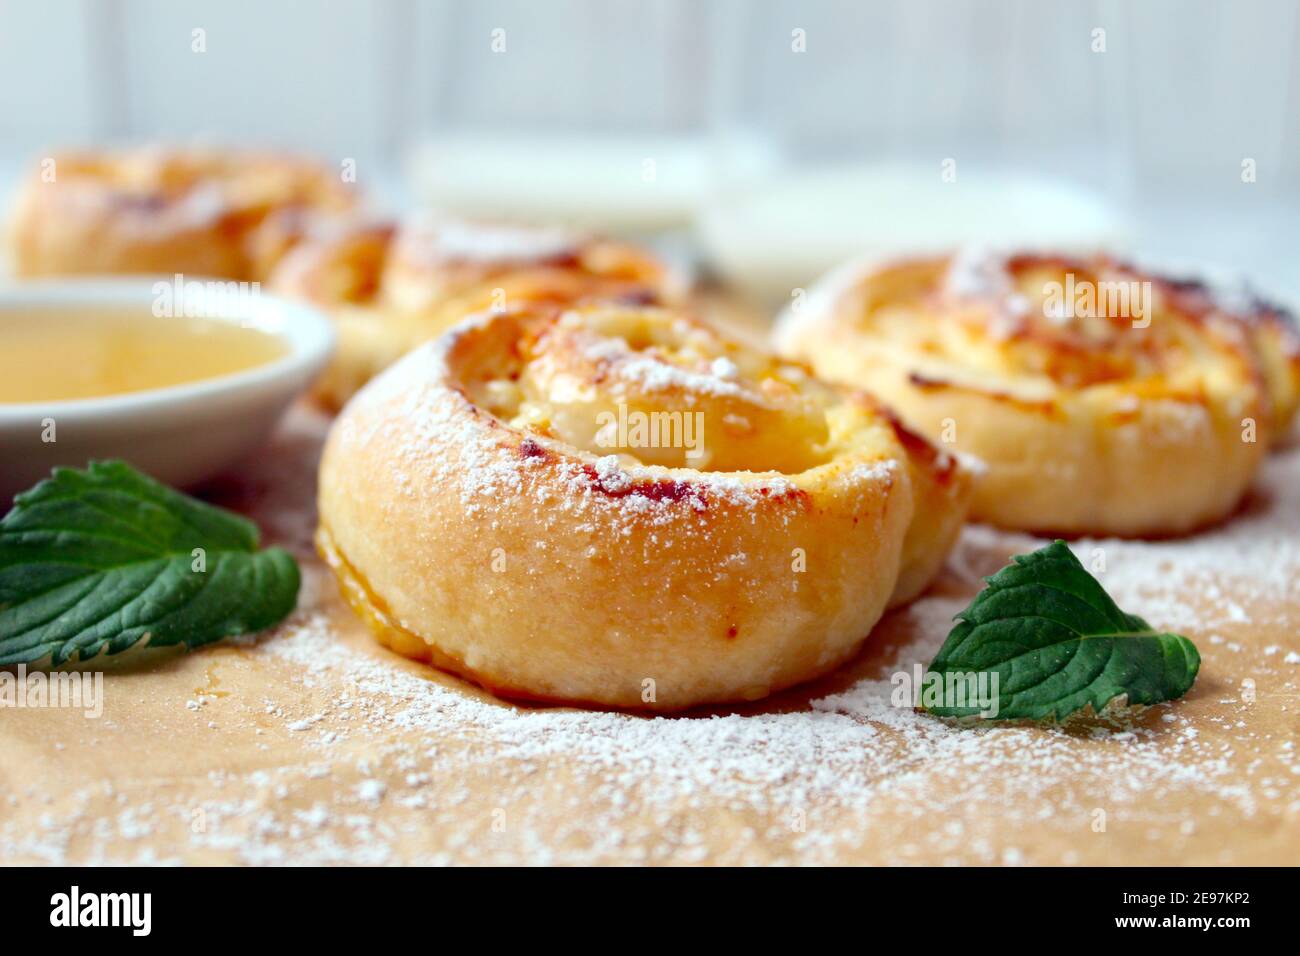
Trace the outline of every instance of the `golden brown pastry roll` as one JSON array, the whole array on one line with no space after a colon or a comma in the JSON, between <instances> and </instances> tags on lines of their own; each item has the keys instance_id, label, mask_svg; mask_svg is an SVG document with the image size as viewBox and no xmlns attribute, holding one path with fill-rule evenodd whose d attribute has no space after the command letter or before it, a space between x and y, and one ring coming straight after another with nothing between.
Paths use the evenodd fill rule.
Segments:
<instances>
[{"instance_id":1,"label":"golden brown pastry roll","mask_svg":"<svg viewBox=\"0 0 1300 956\"><path fill-rule=\"evenodd\" d=\"M292 156L202 148L168 148L155 146L114 152L90 151L58 153L44 160L20 188L7 233L14 272L21 276L125 273L212 276L242 281L261 280L289 247L308 231L313 220L345 214L355 206L353 193L336 172Z\"/></svg>"},{"instance_id":2,"label":"golden brown pastry roll","mask_svg":"<svg viewBox=\"0 0 1300 956\"><path fill-rule=\"evenodd\" d=\"M367 380L416 345L437 336L470 312L500 310L532 304L570 305L590 301L665 303L676 301L684 291L684 281L657 258L629 244L552 228L467 223L453 220L425 220L404 225L370 224L341 230L297 247L273 274L272 289L313 302L328 310L338 326L339 344L335 360L317 385L316 396L323 406L337 410Z\"/></svg>"},{"instance_id":3,"label":"golden brown pastry roll","mask_svg":"<svg viewBox=\"0 0 1300 956\"><path fill-rule=\"evenodd\" d=\"M971 517L1011 528L1054 533L1135 536L1183 533L1223 517L1237 507L1267 446L1291 426L1300 393L1300 339L1285 312L1256 302L1227 303L1200 284L1168 280L1104 256L1081 258L1033 254L967 254L844 268L821 283L800 307L788 309L777 326L776 341L782 354L807 360L821 376L871 390L898 411L907 424L941 444L982 458L988 469L975 494Z\"/></svg>"},{"instance_id":4,"label":"golden brown pastry roll","mask_svg":"<svg viewBox=\"0 0 1300 956\"><path fill-rule=\"evenodd\" d=\"M679 310L605 304L565 310L541 307L481 313L407 355L361 390L334 421L320 467L318 543L354 606L391 648L471 678L502 696L656 710L756 698L827 672L853 654L887 606L920 591L941 562L966 510L972 477L956 460L900 429L874 399L818 382L804 368L728 340Z\"/></svg>"}]
</instances>

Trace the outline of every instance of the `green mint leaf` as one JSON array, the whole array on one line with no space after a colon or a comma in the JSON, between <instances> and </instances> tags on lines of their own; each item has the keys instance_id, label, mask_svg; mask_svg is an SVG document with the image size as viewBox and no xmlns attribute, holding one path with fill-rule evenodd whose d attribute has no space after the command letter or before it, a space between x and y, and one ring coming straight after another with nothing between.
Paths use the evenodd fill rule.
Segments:
<instances>
[{"instance_id":1,"label":"green mint leaf","mask_svg":"<svg viewBox=\"0 0 1300 956\"><path fill-rule=\"evenodd\" d=\"M1184 636L1156 632L1142 618L1122 612L1061 540L1034 552L1014 557L1014 562L987 579L987 585L963 612L927 671L945 679L945 687L974 686L969 675L987 674L985 691L992 692L992 675L997 675L996 718L1058 721L1090 705L1095 713L1123 695L1129 704L1148 704L1179 698L1193 685L1201 660L1195 645ZM922 705L935 715L955 717L989 716L990 706L981 706L968 695L964 701L945 694L938 706Z\"/></svg>"},{"instance_id":2,"label":"green mint leaf","mask_svg":"<svg viewBox=\"0 0 1300 956\"><path fill-rule=\"evenodd\" d=\"M149 645L199 645L272 626L294 610L300 579L294 558L280 547L258 551L258 529L251 521L163 486L120 461L94 462L85 470L56 469L51 477L16 498L13 509L0 521L0 665L49 661L55 667L77 655L83 661L103 651L117 654L147 637Z\"/></svg>"}]
</instances>

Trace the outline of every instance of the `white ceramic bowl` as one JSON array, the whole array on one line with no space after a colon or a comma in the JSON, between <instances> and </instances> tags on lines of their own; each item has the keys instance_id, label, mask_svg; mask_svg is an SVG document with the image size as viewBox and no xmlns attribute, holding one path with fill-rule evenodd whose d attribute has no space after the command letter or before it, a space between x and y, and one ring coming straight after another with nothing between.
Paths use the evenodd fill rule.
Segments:
<instances>
[{"instance_id":1,"label":"white ceramic bowl","mask_svg":"<svg viewBox=\"0 0 1300 956\"><path fill-rule=\"evenodd\" d=\"M48 476L54 466L84 467L90 460L120 458L164 483L183 488L209 478L258 448L291 402L307 388L329 358L334 345L334 329L325 317L305 306L259 293L225 298L219 311L201 311L201 316L267 332L281 339L288 349L284 356L246 371L175 386L92 399L25 403L0 403L0 515L9 508L12 496ZM12 283L0 286L0 314L20 309L27 313L99 306L114 308L137 305L148 314L157 296L154 279L93 279ZM48 421L53 420L55 441L46 442Z\"/></svg>"}]
</instances>

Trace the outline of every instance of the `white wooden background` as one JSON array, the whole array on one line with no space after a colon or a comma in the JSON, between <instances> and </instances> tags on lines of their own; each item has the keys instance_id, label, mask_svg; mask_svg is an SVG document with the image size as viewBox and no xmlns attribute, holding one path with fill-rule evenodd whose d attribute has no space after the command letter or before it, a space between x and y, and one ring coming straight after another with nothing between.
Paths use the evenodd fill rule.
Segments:
<instances>
[{"instance_id":1,"label":"white wooden background","mask_svg":"<svg viewBox=\"0 0 1300 956\"><path fill-rule=\"evenodd\" d=\"M1237 170L1243 156L1257 158L1262 177L1300 174L1300 19L1296 0L911 0L907 2L690 0L211 0L0 0L0 109L6 150L35 149L56 142L201 133L278 142L350 155L388 151L423 130L460 125L677 131L707 128L733 109L810 143L865 136L892 144L992 135L1024 149L1081 147L1101 132L1144 179ZM1098 56L1088 49L1093 27L1107 29L1107 53ZM790 30L807 31L807 54L791 55ZM489 45L494 28L505 29L506 54L494 54ZM207 53L191 52L192 29L206 30Z\"/></svg>"},{"instance_id":2,"label":"white wooden background","mask_svg":"<svg viewBox=\"0 0 1300 956\"><path fill-rule=\"evenodd\" d=\"M1214 202L1236 215L1219 240L1230 254L1244 237L1285 261L1300 259L1300 222L1276 211L1300 193L1300 0L488 0L0 0L0 164L15 164L53 145L205 135L224 141L276 144L375 161L395 170L403 147L428 134L467 129L711 133L736 125L771 133L802 155L960 155L963 148L1023 167L1073 176L1129 198L1161 195L1166 234L1179 233L1178 217L1190 202ZM1240 175L1243 158L1255 159L1259 181L1243 191ZM1106 29L1106 53L1091 52L1092 30ZM807 52L790 50L795 28L806 32ZM205 30L206 53L192 52L195 29ZM491 50L496 29L505 30L505 53Z\"/></svg>"}]
</instances>

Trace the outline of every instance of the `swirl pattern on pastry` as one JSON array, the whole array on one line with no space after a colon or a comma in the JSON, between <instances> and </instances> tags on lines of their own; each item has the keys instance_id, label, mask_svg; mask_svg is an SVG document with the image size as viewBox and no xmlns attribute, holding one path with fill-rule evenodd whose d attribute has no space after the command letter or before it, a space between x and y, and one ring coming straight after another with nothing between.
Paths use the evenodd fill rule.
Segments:
<instances>
[{"instance_id":1,"label":"swirl pattern on pastry","mask_svg":"<svg viewBox=\"0 0 1300 956\"><path fill-rule=\"evenodd\" d=\"M180 273L245 281L262 280L278 258L307 231L309 219L342 215L354 207L354 195L335 173L298 158L283 155L198 148L145 147L117 152L71 152L48 157L22 186L8 230L14 271L21 276L128 273L165 274Z\"/></svg>"},{"instance_id":2,"label":"swirl pattern on pastry","mask_svg":"<svg viewBox=\"0 0 1300 956\"><path fill-rule=\"evenodd\" d=\"M417 344L435 337L468 314L534 304L572 305L590 301L637 303L671 303L681 296L683 282L663 264L632 245L551 228L476 224L450 220L421 220L399 226L370 224L324 236L295 248L272 278L272 289L328 308L338 327L339 345L335 360L317 386L316 398L328 408L338 409L364 383Z\"/></svg>"},{"instance_id":3,"label":"swirl pattern on pastry","mask_svg":"<svg viewBox=\"0 0 1300 956\"><path fill-rule=\"evenodd\" d=\"M821 282L800 309L788 309L777 325L776 342L782 354L807 360L820 375L874 391L919 432L982 459L988 468L972 504L972 517L1030 531L1135 536L1183 533L1222 518L1238 505L1266 448L1290 427L1300 395L1300 339L1284 311L1255 302L1229 303L1200 284L1164 279L1105 256L1085 258L1032 254L968 254L845 267Z\"/></svg>"},{"instance_id":4,"label":"swirl pattern on pastry","mask_svg":"<svg viewBox=\"0 0 1300 956\"><path fill-rule=\"evenodd\" d=\"M814 380L805 369L731 342L677 310L606 304L561 311L537 307L475 316L407 355L361 391L332 426L320 469L320 548L338 574L348 597L389 647L466 676L505 696L653 710L752 699L827 672L852 654L890 602L915 594L941 561L965 512L971 477L956 461L900 430L874 400ZM917 500L945 512L914 522Z\"/></svg>"}]
</instances>

